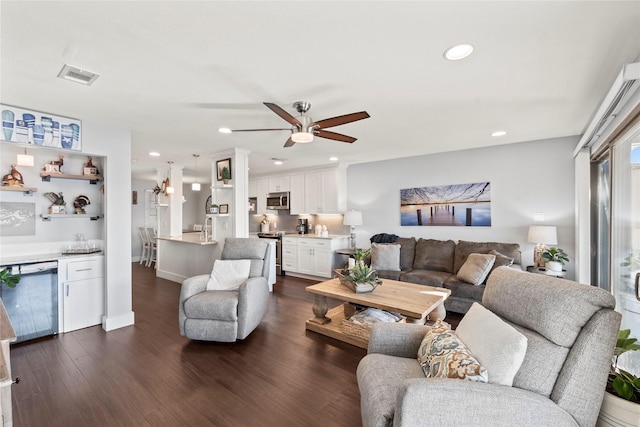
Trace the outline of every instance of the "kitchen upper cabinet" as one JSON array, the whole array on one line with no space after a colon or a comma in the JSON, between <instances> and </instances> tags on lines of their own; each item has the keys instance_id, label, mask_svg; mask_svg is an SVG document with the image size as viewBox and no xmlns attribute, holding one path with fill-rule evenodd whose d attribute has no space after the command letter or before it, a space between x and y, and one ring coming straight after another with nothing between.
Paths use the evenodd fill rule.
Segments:
<instances>
[{"instance_id":1,"label":"kitchen upper cabinet","mask_svg":"<svg viewBox=\"0 0 640 427\"><path fill-rule=\"evenodd\" d=\"M290 201L289 199L290 213L292 215L302 214L306 213L305 211L305 174L299 174L295 175L291 175L290 178Z\"/></svg>"},{"instance_id":2,"label":"kitchen upper cabinet","mask_svg":"<svg viewBox=\"0 0 640 427\"><path fill-rule=\"evenodd\" d=\"M268 193L283 192L290 192L290 176L280 176L278 177L272 177L268 178Z\"/></svg>"},{"instance_id":3,"label":"kitchen upper cabinet","mask_svg":"<svg viewBox=\"0 0 640 427\"><path fill-rule=\"evenodd\" d=\"M312 214L340 213L346 210L346 179L342 180L340 178L343 171L339 169L330 169L305 174L305 213Z\"/></svg>"},{"instance_id":4,"label":"kitchen upper cabinet","mask_svg":"<svg viewBox=\"0 0 640 427\"><path fill-rule=\"evenodd\" d=\"M269 178L260 178L260 179L249 180L249 197L257 197L256 212L254 213L259 214L272 213L275 212L271 210L267 211L266 206L266 199L269 192Z\"/></svg>"}]
</instances>

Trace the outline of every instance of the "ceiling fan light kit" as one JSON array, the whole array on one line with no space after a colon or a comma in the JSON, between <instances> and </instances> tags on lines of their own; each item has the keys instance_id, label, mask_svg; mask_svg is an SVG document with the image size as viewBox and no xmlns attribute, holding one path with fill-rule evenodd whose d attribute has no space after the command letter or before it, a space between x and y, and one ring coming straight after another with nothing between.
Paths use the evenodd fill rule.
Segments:
<instances>
[{"instance_id":1,"label":"ceiling fan light kit","mask_svg":"<svg viewBox=\"0 0 640 427\"><path fill-rule=\"evenodd\" d=\"M219 132L224 133L261 131L290 130L292 134L283 146L290 147L297 143L308 143L313 142L314 136L349 143L356 142L356 138L330 131L324 129L349 123L364 119L369 118L369 114L365 111L338 116L318 121L314 121L306 114L312 105L308 102L302 101L298 101L292 105L301 116L295 117L288 113L284 109L273 103L265 102L263 104L291 125L291 128L268 129L242 129L234 130L227 128L218 128Z\"/></svg>"}]
</instances>

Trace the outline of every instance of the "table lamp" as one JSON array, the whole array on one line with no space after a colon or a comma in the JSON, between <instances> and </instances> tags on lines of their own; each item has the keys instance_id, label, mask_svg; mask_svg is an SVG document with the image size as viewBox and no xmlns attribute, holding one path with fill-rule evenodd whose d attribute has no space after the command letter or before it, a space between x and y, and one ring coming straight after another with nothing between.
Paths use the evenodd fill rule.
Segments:
<instances>
[{"instance_id":1,"label":"table lamp","mask_svg":"<svg viewBox=\"0 0 640 427\"><path fill-rule=\"evenodd\" d=\"M356 241L355 226L361 225L363 224L362 215L361 211L352 210L345 212L343 219L343 225L350 225L350 248L355 250L356 246Z\"/></svg>"},{"instance_id":2,"label":"table lamp","mask_svg":"<svg viewBox=\"0 0 640 427\"><path fill-rule=\"evenodd\" d=\"M557 244L557 231L555 226L530 226L528 232L528 242L536 244L534 251L534 268L545 266L542 256L542 254L545 248L545 244Z\"/></svg>"}]
</instances>

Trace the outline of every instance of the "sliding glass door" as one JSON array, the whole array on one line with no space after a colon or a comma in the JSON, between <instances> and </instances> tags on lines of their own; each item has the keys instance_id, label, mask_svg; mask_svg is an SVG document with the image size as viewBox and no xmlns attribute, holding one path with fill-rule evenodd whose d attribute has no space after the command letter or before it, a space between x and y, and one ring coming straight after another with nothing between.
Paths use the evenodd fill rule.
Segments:
<instances>
[{"instance_id":1,"label":"sliding glass door","mask_svg":"<svg viewBox=\"0 0 640 427\"><path fill-rule=\"evenodd\" d=\"M640 125L637 126L617 141L611 148L611 185L610 204L611 208L609 282L610 290L616 298L617 308L623 315L621 329L631 329L633 336L640 339L640 180ZM630 356L623 362L630 371L640 374L640 354L633 354L638 352L630 352ZM605 245L603 240L599 245Z\"/></svg>"}]
</instances>

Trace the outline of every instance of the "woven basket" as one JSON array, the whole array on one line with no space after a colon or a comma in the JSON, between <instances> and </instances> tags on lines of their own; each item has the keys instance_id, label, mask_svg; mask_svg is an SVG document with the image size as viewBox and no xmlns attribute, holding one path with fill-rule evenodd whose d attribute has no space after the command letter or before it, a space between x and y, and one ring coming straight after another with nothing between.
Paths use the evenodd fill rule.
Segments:
<instances>
[{"instance_id":1,"label":"woven basket","mask_svg":"<svg viewBox=\"0 0 640 427\"><path fill-rule=\"evenodd\" d=\"M364 325L356 323L348 319L342 319L341 326L342 332L348 335L367 341L369 340L372 325ZM406 323L406 319L402 318L396 323Z\"/></svg>"}]
</instances>

